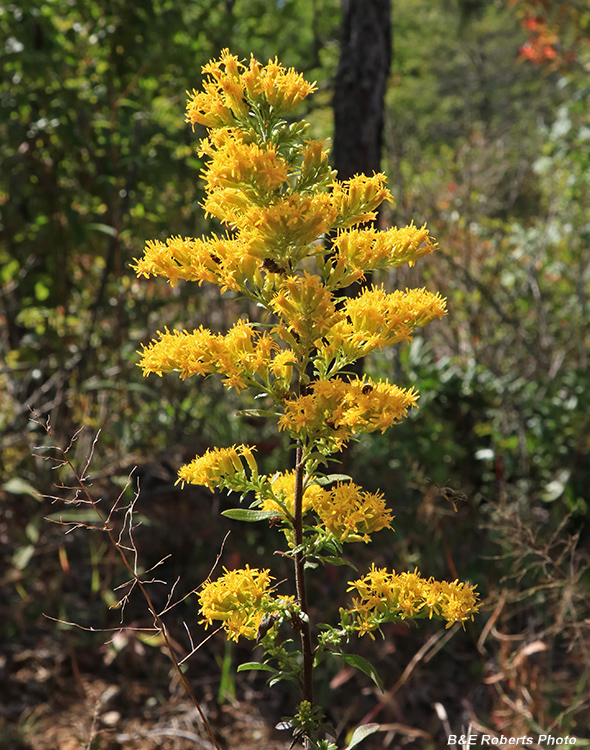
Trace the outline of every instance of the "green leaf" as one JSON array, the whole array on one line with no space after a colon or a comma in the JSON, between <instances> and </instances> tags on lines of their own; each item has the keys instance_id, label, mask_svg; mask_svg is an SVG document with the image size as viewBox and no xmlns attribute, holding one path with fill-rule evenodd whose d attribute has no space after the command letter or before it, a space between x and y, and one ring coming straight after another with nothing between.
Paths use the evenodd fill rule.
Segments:
<instances>
[{"instance_id":1,"label":"green leaf","mask_svg":"<svg viewBox=\"0 0 590 750\"><path fill-rule=\"evenodd\" d=\"M46 518L53 521L67 523L84 523L101 522L95 510L87 507L86 508L72 509L59 511L49 514Z\"/></svg>"},{"instance_id":2,"label":"green leaf","mask_svg":"<svg viewBox=\"0 0 590 750\"><path fill-rule=\"evenodd\" d=\"M6 263L5 263L0 273L0 277L3 281L7 283L13 280L19 272L20 268L18 261L15 259L13 259Z\"/></svg>"},{"instance_id":3,"label":"green leaf","mask_svg":"<svg viewBox=\"0 0 590 750\"><path fill-rule=\"evenodd\" d=\"M9 493L17 495L28 495L38 500L42 499L41 493L25 480L18 477L14 477L3 484L2 489Z\"/></svg>"},{"instance_id":4,"label":"green leaf","mask_svg":"<svg viewBox=\"0 0 590 750\"><path fill-rule=\"evenodd\" d=\"M101 232L108 235L108 236L115 237L117 236L117 230L115 227L102 223L91 223L87 225L88 229L96 231Z\"/></svg>"},{"instance_id":5,"label":"green leaf","mask_svg":"<svg viewBox=\"0 0 590 750\"><path fill-rule=\"evenodd\" d=\"M236 416L241 417L275 417L279 415L275 412L270 410L254 409L248 409L244 410L236 411Z\"/></svg>"},{"instance_id":6,"label":"green leaf","mask_svg":"<svg viewBox=\"0 0 590 750\"><path fill-rule=\"evenodd\" d=\"M237 672L252 670L262 671L275 672L276 670L270 666L264 663L258 662L250 662L241 664L237 668Z\"/></svg>"},{"instance_id":7,"label":"green leaf","mask_svg":"<svg viewBox=\"0 0 590 750\"><path fill-rule=\"evenodd\" d=\"M255 522L277 517L277 511L266 511L235 508L237 509L230 509L222 512L222 515L233 520L237 520L247 522Z\"/></svg>"},{"instance_id":8,"label":"green leaf","mask_svg":"<svg viewBox=\"0 0 590 750\"><path fill-rule=\"evenodd\" d=\"M25 569L33 556L35 549L34 544L22 546L14 553L13 558L13 563L17 570L21 571Z\"/></svg>"},{"instance_id":9,"label":"green leaf","mask_svg":"<svg viewBox=\"0 0 590 750\"><path fill-rule=\"evenodd\" d=\"M351 481L352 478L350 476L343 474L331 474L316 478L314 481L317 484L322 486L336 482Z\"/></svg>"},{"instance_id":10,"label":"green leaf","mask_svg":"<svg viewBox=\"0 0 590 750\"><path fill-rule=\"evenodd\" d=\"M376 723L372 723L357 727L354 732L349 743L344 750L350 750L359 744L364 739L368 736L374 733L379 729L380 725Z\"/></svg>"},{"instance_id":11,"label":"green leaf","mask_svg":"<svg viewBox=\"0 0 590 750\"><path fill-rule=\"evenodd\" d=\"M50 296L50 291L48 287L41 281L37 281L34 288L35 290L35 296L37 300L41 302L46 300Z\"/></svg>"},{"instance_id":12,"label":"green leaf","mask_svg":"<svg viewBox=\"0 0 590 750\"><path fill-rule=\"evenodd\" d=\"M347 560L343 558L335 556L323 556L322 560L332 565L337 566L341 566L345 565L352 568L353 570L357 571L358 569L354 564Z\"/></svg>"},{"instance_id":13,"label":"green leaf","mask_svg":"<svg viewBox=\"0 0 590 750\"><path fill-rule=\"evenodd\" d=\"M364 658L354 654L343 654L342 657L345 662L363 672L372 679L382 692L384 692L383 684L374 666Z\"/></svg>"},{"instance_id":14,"label":"green leaf","mask_svg":"<svg viewBox=\"0 0 590 750\"><path fill-rule=\"evenodd\" d=\"M286 673L280 673L275 677L269 679L268 683L269 687L271 687L283 680L290 682L292 682L297 685L299 682L297 678L293 675Z\"/></svg>"}]
</instances>

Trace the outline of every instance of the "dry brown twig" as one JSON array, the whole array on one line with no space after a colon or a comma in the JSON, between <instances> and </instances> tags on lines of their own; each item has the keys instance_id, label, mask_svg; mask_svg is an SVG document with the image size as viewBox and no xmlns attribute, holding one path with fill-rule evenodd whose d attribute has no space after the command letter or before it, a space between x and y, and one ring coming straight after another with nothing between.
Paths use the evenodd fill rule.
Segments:
<instances>
[{"instance_id":1,"label":"dry brown twig","mask_svg":"<svg viewBox=\"0 0 590 750\"><path fill-rule=\"evenodd\" d=\"M100 432L96 434L83 469L80 473L68 455L83 428L77 431L71 439L67 447L63 447L55 437L49 420L45 423L39 422L54 445L40 446L36 450L57 450L58 456L34 454L41 459L54 461L53 469L67 467L74 477L74 485L55 484L60 491L71 491L75 494L70 500L58 495L45 496L55 502L60 501L77 507L83 504L91 505L101 524L95 525L79 521L66 521L46 519L62 525L70 527L66 533L77 528L100 531L106 533L110 543L117 551L130 578L117 588L129 587L118 603L123 621L125 606L132 592L137 588L143 596L153 620L153 627L134 629L151 632L161 635L172 663L182 685L199 715L215 749L221 750L204 713L181 667L187 657L180 661L173 646L172 639L162 618L164 614L189 596L197 591L198 587L176 602L171 603L178 580L174 584L167 600L165 608L159 613L156 608L147 588L150 583L154 583L158 579L146 580L139 574L139 554L133 535L134 528L133 515L135 504L139 496L139 486L127 507L120 507L120 502L131 481L131 473L127 483L107 514L102 511L97 500L90 493L88 472ZM125 510L124 522L119 534L115 535L112 520L115 512ZM164 562L164 558L145 572L150 573ZM223 544L211 571L218 565L223 549ZM191 637L191 656L202 644L195 648ZM88 630L96 630L92 628L82 628Z\"/></svg>"}]
</instances>

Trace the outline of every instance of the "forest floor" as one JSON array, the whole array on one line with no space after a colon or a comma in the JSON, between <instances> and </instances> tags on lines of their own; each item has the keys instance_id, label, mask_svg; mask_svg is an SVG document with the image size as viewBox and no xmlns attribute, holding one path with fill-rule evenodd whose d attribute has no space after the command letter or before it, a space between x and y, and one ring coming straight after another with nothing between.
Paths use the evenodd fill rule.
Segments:
<instances>
[{"instance_id":1,"label":"forest floor","mask_svg":"<svg viewBox=\"0 0 590 750\"><path fill-rule=\"evenodd\" d=\"M214 747L196 708L184 692L172 670L168 669L164 654L145 652L143 644L136 642L132 649L135 653L124 658L125 665L106 665L104 661L105 649L100 649L94 654L89 650L66 646L47 638L30 648L21 645L2 649L0 660L2 667L0 702L0 749L5 750L182 750ZM242 699L230 698L220 705L212 689L219 684L219 669L213 660L209 669L188 669L192 674L191 686L200 700L200 706L221 748L282 750L291 744L273 729L273 723L260 712L268 704L263 702L261 693L246 684L241 686ZM149 674L139 675L131 661L151 661Z\"/></svg>"}]
</instances>

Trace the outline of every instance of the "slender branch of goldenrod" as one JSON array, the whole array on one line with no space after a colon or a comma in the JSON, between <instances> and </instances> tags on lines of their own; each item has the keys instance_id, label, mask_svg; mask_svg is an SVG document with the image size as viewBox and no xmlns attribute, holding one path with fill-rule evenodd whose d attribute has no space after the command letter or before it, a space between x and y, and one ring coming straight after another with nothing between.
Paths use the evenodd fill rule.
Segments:
<instances>
[{"instance_id":1,"label":"slender branch of goldenrod","mask_svg":"<svg viewBox=\"0 0 590 750\"><path fill-rule=\"evenodd\" d=\"M303 699L313 705L313 658L311 644L311 633L308 608L304 566L305 560L304 553L299 549L303 541L302 505L303 493L304 464L302 447L298 445L296 455L294 506L294 542L296 550L295 555L295 578L297 594L303 616L300 627L303 663Z\"/></svg>"},{"instance_id":2,"label":"slender branch of goldenrod","mask_svg":"<svg viewBox=\"0 0 590 750\"><path fill-rule=\"evenodd\" d=\"M323 142L305 139L306 121L290 124L284 119L316 86L271 59L265 67L252 57L248 67L226 49L220 58L205 65L203 90L189 94L187 121L207 127L200 151L209 158L203 173L207 193L203 208L229 228L232 236L197 239L175 237L147 242L144 257L134 265L138 274L213 283L258 302L272 317L270 326L239 320L224 336L205 329L161 334L142 351L143 374L175 371L182 376L220 374L228 388L256 390L277 407L278 424L297 444L295 471L261 475L251 446L241 445L211 449L178 471L182 482L255 495L250 510L234 508L224 514L250 522L267 520L284 531L295 567L296 604L291 596L275 595L270 569L226 570L216 581L207 581L199 594L201 612L208 625L219 619L229 638L247 637L265 647L264 662L244 665L274 672L270 684L301 673L303 699L291 724L295 742L302 740L306 749L336 750L336 744L318 738L324 731L321 707L313 706L313 655L305 575L306 562L346 564L341 554L344 543L369 542L371 533L391 527L392 516L381 494L366 492L343 475L322 475L318 465L342 450L358 434L386 429L402 419L417 402L418 392L368 378L335 377L362 357L410 338L414 329L446 314L445 299L422 288L390 293L375 285L354 297L339 298L334 294L372 271L412 263L437 247L425 227L408 226L380 231L360 227L375 218L379 204L392 200L382 173L337 181ZM319 658L349 634L370 635L385 622L436 616L451 622L465 622L477 611L477 595L470 584L438 582L415 573L397 573L373 567L364 577L348 585L360 595L349 609L341 609L341 628L323 625L317 636ZM301 637L301 650L281 638L279 630L288 618ZM324 253L322 238L332 232L335 252ZM298 375L299 389L292 389L293 378Z\"/></svg>"}]
</instances>

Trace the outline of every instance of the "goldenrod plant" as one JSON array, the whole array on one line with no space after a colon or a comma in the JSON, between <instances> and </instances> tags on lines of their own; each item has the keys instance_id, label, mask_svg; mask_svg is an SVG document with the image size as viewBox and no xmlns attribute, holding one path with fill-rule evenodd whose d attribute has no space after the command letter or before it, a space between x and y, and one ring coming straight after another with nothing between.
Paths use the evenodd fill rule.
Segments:
<instances>
[{"instance_id":1,"label":"goldenrod plant","mask_svg":"<svg viewBox=\"0 0 590 750\"><path fill-rule=\"evenodd\" d=\"M384 174L362 175L338 182L324 142L307 139L308 122L288 120L300 103L316 89L298 73L270 60L266 66L253 59L246 65L227 50L204 67L203 90L189 94L186 121L208 129L200 144L206 193L203 208L225 226L225 233L199 239L177 237L148 242L143 256L134 266L138 276L164 275L173 286L180 280L219 285L221 292L254 301L262 312L258 321L241 319L224 335L205 329L161 332L140 354L144 374L175 372L182 378L220 374L227 389L252 391L264 407L248 413L277 420L279 430L287 432L296 451L294 470L261 475L253 447L244 444L211 449L180 469L178 481L239 493L242 506L225 511L225 516L247 522L270 522L294 569L294 585L284 594L268 569L227 570L215 580L207 580L198 592L202 624L220 622L229 639L247 638L262 647L263 658L240 667L268 671L270 684L287 679L300 685L302 699L289 723L295 739L311 750L334 750L337 746L326 735L322 709L314 703L313 672L333 653L379 680L369 662L343 650L350 641L366 634L373 638L384 623L417 618L441 618L448 626L469 620L478 609L476 587L457 581L449 583L421 577L418 571L397 573L373 566L365 575L349 582L350 604L340 609L340 622L333 624L310 622L306 575L321 564L346 564L345 545L369 541L375 532L391 528L392 515L382 494L365 491L346 475L325 473L327 462L360 434L389 429L417 405L418 391L351 374L350 365L372 352L412 338L413 330L445 315L445 299L424 289L388 292L381 286L366 287L354 298L341 292L371 271L411 264L437 247L425 227L408 226L380 231L368 227L382 201L392 201ZM358 729L348 747L356 745L373 727Z\"/></svg>"}]
</instances>

